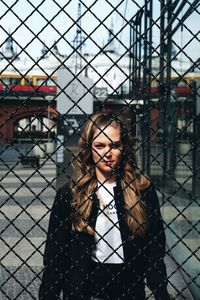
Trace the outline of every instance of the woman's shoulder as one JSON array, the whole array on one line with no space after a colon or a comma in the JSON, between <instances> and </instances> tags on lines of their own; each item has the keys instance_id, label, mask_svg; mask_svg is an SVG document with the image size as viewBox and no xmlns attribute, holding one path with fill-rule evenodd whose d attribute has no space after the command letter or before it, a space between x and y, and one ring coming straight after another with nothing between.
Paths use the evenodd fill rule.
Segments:
<instances>
[{"instance_id":1,"label":"woman's shoulder","mask_svg":"<svg viewBox=\"0 0 200 300\"><path fill-rule=\"evenodd\" d=\"M64 184L57 189L56 195L55 202L59 203L63 203L63 205L69 204L71 201L72 195L70 185L70 183L68 182Z\"/></svg>"},{"instance_id":2,"label":"woman's shoulder","mask_svg":"<svg viewBox=\"0 0 200 300\"><path fill-rule=\"evenodd\" d=\"M149 205L153 205L157 203L158 199L154 183L148 178L147 179L145 186L144 183L140 189L140 194L142 199L145 203Z\"/></svg>"},{"instance_id":3,"label":"woman's shoulder","mask_svg":"<svg viewBox=\"0 0 200 300\"><path fill-rule=\"evenodd\" d=\"M145 182L142 183L140 187L140 191L142 192L146 192L151 191L156 188L155 187L155 186L153 182L150 178L146 178Z\"/></svg>"},{"instance_id":4,"label":"woman's shoulder","mask_svg":"<svg viewBox=\"0 0 200 300\"><path fill-rule=\"evenodd\" d=\"M70 193L70 182L67 182L65 183L58 188L57 190L57 194L63 195L62 194L64 195Z\"/></svg>"}]
</instances>

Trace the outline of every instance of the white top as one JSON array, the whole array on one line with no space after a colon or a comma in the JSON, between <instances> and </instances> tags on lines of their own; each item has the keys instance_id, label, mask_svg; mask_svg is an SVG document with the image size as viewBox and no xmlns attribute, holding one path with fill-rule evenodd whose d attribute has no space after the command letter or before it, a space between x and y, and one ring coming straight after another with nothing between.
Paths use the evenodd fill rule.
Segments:
<instances>
[{"instance_id":1,"label":"white top","mask_svg":"<svg viewBox=\"0 0 200 300\"><path fill-rule=\"evenodd\" d=\"M119 229L119 225L117 212L114 197L114 191L113 189L116 183L106 183L103 185L99 185L98 194L100 208L98 214L95 230L95 237L96 247L92 255L92 260L96 262L108 263L115 264L119 264L124 262L124 254L122 245L122 241L121 234Z\"/></svg>"}]
</instances>

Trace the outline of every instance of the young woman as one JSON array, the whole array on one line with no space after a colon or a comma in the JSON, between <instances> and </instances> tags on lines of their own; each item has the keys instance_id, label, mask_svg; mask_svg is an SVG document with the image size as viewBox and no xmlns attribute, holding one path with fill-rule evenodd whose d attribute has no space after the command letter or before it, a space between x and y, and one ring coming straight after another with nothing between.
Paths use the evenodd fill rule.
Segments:
<instances>
[{"instance_id":1,"label":"young woman","mask_svg":"<svg viewBox=\"0 0 200 300\"><path fill-rule=\"evenodd\" d=\"M93 115L87 123L80 139L80 148L76 159L77 163L76 171L70 183L60 189L54 202L50 218L49 227L44 256L44 270L39 295L39 300L74 299L84 299L91 300L106 299L145 300L145 283L151 289L156 299L165 300L170 299L167 290L167 278L165 265L163 259L165 252L165 238L158 200L154 187L150 180L142 174L137 167L130 137L127 129L119 118L108 112L100 112Z\"/></svg>"}]
</instances>

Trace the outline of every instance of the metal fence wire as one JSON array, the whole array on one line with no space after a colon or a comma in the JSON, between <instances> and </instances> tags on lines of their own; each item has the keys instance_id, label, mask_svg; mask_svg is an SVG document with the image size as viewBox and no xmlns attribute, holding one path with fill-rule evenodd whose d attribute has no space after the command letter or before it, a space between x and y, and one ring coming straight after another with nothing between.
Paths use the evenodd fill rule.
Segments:
<instances>
[{"instance_id":1,"label":"metal fence wire","mask_svg":"<svg viewBox=\"0 0 200 300\"><path fill-rule=\"evenodd\" d=\"M40 1L18 0L6 1L0 0L0 48L0 208L0 250L1 267L0 300L29 299L37 299L44 270L43 259L50 215L57 190L72 178L72 162L77 158L78 141L83 135L83 127L94 111L112 111L113 118L122 117L133 137L132 147L137 159L138 169L153 181L158 196L166 237L166 252L164 260L166 265L168 288L171 299L199 299L200 291L200 219L200 178L199 174L200 162L199 142L200 134L200 65L199 54L200 40L199 27L200 9L198 0L183 1L175 0L131 0L111 1L107 0L71 1L56 0ZM123 285L123 272L120 279L108 279L102 289L111 286L112 292ZM80 255L68 271L78 268L77 279L81 275L84 257ZM154 292L159 289L159 284L152 292L145 278L146 299L155 299ZM60 251L68 251L65 249L78 241L67 239L64 249L58 247ZM86 284L88 278L86 273L79 283L77 289ZM145 249L140 249L142 253L132 254L132 262L137 261ZM118 299L131 299L130 290ZM149 245L157 243L157 235L149 239ZM62 273L57 265L53 272L59 273L58 277L61 281ZM56 286L57 282L52 281L49 296ZM80 249L75 248L75 257L83 247L80 242ZM118 275L129 267L125 263ZM55 236L59 228L55 227L51 234ZM124 240L122 244L135 243L133 238L131 242ZM67 265L67 259L57 264ZM62 292L58 297L53 299L63 299ZM110 245L113 252L118 251Z\"/></svg>"}]
</instances>

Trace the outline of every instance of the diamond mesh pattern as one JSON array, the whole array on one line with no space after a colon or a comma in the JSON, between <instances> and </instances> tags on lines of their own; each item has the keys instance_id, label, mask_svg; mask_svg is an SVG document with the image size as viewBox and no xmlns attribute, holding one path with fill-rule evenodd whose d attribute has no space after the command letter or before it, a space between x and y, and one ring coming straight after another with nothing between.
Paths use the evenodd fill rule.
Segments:
<instances>
[{"instance_id":1,"label":"diamond mesh pattern","mask_svg":"<svg viewBox=\"0 0 200 300\"><path fill-rule=\"evenodd\" d=\"M200 289L199 268L200 258L199 235L200 231L199 214L200 210L199 193L200 179L199 175L200 161L199 143L200 121L200 74L198 50L200 39L198 26L199 14L199 0L185 1L173 0L139 1L129 0L115 1L101 0L89 1L32 1L26 0L6 1L0 0L0 26L1 30L0 49L0 202L1 284L0 299L37 299L43 271L43 255L50 214L57 189L72 176L72 161L76 160L78 140L82 135L82 127L90 116L90 100L94 110L110 109L115 116L122 116L134 138L133 143L139 169L153 180L158 194L167 239L166 264L169 291L172 299L199 299ZM146 299L155 299L146 283ZM67 80L59 76L62 69L67 70ZM62 103L63 96L68 100L67 104ZM131 291L127 291L127 298Z\"/></svg>"}]
</instances>

